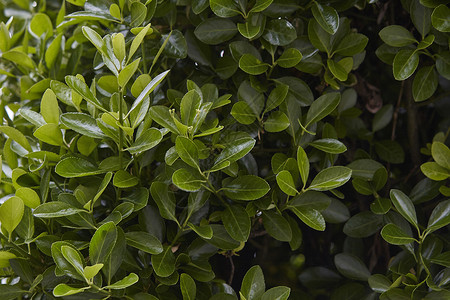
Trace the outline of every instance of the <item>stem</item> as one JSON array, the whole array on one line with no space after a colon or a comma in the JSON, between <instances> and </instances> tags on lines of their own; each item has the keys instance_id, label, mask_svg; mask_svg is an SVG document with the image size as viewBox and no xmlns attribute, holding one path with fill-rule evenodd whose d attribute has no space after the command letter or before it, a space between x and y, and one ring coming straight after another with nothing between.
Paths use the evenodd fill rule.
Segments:
<instances>
[{"instance_id":1,"label":"stem","mask_svg":"<svg viewBox=\"0 0 450 300\"><path fill-rule=\"evenodd\" d=\"M24 250L21 248L8 238L2 233L0 233L0 238L4 239L8 245L9 245L23 255L31 259L32 260L37 260L34 257L29 254Z\"/></svg>"},{"instance_id":2,"label":"stem","mask_svg":"<svg viewBox=\"0 0 450 300\"><path fill-rule=\"evenodd\" d=\"M119 95L119 100L120 98L119 105L119 125L120 123L119 132L119 163L120 169L123 169L123 129L120 127L123 126L123 109L122 104L123 92L122 88L120 88Z\"/></svg>"}]
</instances>

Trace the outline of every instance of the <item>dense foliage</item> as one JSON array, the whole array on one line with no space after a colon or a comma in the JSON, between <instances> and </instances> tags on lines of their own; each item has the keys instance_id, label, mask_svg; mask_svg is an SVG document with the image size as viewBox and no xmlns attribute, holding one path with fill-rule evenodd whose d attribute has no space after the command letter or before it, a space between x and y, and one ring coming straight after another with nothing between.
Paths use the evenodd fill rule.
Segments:
<instances>
[{"instance_id":1,"label":"dense foliage","mask_svg":"<svg viewBox=\"0 0 450 300\"><path fill-rule=\"evenodd\" d=\"M0 258L1 298L50 299L57 297L72 299L265 299L450 299L450 186L450 151L448 147L450 116L450 11L447 0L410 0L379 2L371 0L80 0L56 1L1 0L0 5L0 127L1 155L0 200L1 243Z\"/></svg>"}]
</instances>

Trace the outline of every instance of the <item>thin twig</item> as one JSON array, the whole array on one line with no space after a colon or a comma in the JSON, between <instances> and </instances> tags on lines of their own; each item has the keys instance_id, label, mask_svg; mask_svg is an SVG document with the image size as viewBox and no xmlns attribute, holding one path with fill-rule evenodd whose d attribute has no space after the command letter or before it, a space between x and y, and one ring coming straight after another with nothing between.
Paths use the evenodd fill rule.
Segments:
<instances>
[{"instance_id":1,"label":"thin twig","mask_svg":"<svg viewBox=\"0 0 450 300\"><path fill-rule=\"evenodd\" d=\"M230 285L231 286L233 279L235 271L235 267L232 256L230 256L232 255L228 256L228 259L230 263L230 267L231 267L230 273L228 281L228 285Z\"/></svg>"},{"instance_id":2,"label":"thin twig","mask_svg":"<svg viewBox=\"0 0 450 300\"><path fill-rule=\"evenodd\" d=\"M401 100L403 96L404 85L405 81L402 81L401 84L400 91L398 97L397 102L393 116L393 121L391 139L392 141L395 140L395 135L398 118L398 114L401 102Z\"/></svg>"}]
</instances>

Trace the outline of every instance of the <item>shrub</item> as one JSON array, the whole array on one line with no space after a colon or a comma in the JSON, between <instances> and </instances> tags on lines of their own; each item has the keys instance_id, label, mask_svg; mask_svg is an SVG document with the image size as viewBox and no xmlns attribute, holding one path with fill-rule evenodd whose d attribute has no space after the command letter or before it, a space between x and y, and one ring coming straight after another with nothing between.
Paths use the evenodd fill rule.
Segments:
<instances>
[{"instance_id":1,"label":"shrub","mask_svg":"<svg viewBox=\"0 0 450 300\"><path fill-rule=\"evenodd\" d=\"M443 0L408 0L379 3L371 0L319 1L269 0L93 0L41 1L1 1L0 59L2 156L0 223L2 296L7 299L99 298L148 299L377 299L449 299L450 290L449 197L450 151L448 147L450 56L449 48L450 10Z\"/></svg>"}]
</instances>

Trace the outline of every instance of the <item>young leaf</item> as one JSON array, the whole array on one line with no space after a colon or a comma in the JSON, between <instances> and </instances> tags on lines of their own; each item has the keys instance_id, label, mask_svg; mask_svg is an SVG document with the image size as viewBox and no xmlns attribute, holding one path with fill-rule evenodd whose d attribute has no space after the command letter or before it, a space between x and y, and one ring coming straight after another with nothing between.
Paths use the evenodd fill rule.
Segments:
<instances>
[{"instance_id":1,"label":"young leaf","mask_svg":"<svg viewBox=\"0 0 450 300\"><path fill-rule=\"evenodd\" d=\"M59 122L59 114L60 116L58 102L55 94L51 89L47 89L44 94L42 98L40 108L40 112L44 119L47 123L51 123L58 124Z\"/></svg>"},{"instance_id":2,"label":"young leaf","mask_svg":"<svg viewBox=\"0 0 450 300\"><path fill-rule=\"evenodd\" d=\"M77 288L71 287L65 284L61 283L56 286L53 291L53 295L56 297L64 297L80 293L84 291L86 289L84 288Z\"/></svg>"},{"instance_id":3,"label":"young leaf","mask_svg":"<svg viewBox=\"0 0 450 300\"><path fill-rule=\"evenodd\" d=\"M435 141L437 142L433 142L431 148L431 152L432 156L436 163L450 171L450 149L443 143L439 142Z\"/></svg>"},{"instance_id":4,"label":"young leaf","mask_svg":"<svg viewBox=\"0 0 450 300\"><path fill-rule=\"evenodd\" d=\"M139 182L139 178L130 174L129 172L122 170L118 170L115 174L113 180L113 185L120 188L127 188L132 187L138 184Z\"/></svg>"},{"instance_id":5,"label":"young leaf","mask_svg":"<svg viewBox=\"0 0 450 300\"><path fill-rule=\"evenodd\" d=\"M84 263L83 262L84 258L79 254L79 252L72 247L70 246L63 245L61 248L61 252L63 256L75 269L81 276L84 276L84 270L83 272L84 267Z\"/></svg>"},{"instance_id":6,"label":"young leaf","mask_svg":"<svg viewBox=\"0 0 450 300\"><path fill-rule=\"evenodd\" d=\"M297 159L298 167L303 184L303 187L307 186L306 185L309 174L310 166L309 160L307 155L303 148L300 145L298 148L297 155Z\"/></svg>"},{"instance_id":7,"label":"young leaf","mask_svg":"<svg viewBox=\"0 0 450 300\"><path fill-rule=\"evenodd\" d=\"M134 273L130 273L129 275L118 281L110 285L103 287L103 289L124 289L128 287L133 285L139 281L139 276Z\"/></svg>"},{"instance_id":8,"label":"young leaf","mask_svg":"<svg viewBox=\"0 0 450 300\"><path fill-rule=\"evenodd\" d=\"M41 141L51 145L58 146L64 145L63 144L63 137L61 131L61 130L57 124L52 123L48 123L38 128L33 134L33 135Z\"/></svg>"},{"instance_id":9,"label":"young leaf","mask_svg":"<svg viewBox=\"0 0 450 300\"><path fill-rule=\"evenodd\" d=\"M282 191L286 194L290 196L294 196L298 194L294 181L290 172L286 170L283 170L277 174L276 179L278 185Z\"/></svg>"},{"instance_id":10,"label":"young leaf","mask_svg":"<svg viewBox=\"0 0 450 300\"><path fill-rule=\"evenodd\" d=\"M17 197L18 196L13 196L4 202L0 207L0 222L2 227L8 232L10 236L14 230L19 224L23 216L24 212L24 203L21 198Z\"/></svg>"},{"instance_id":11,"label":"young leaf","mask_svg":"<svg viewBox=\"0 0 450 300\"><path fill-rule=\"evenodd\" d=\"M105 265L100 263L101 264L96 264L92 266L86 266L83 271L84 277L88 280L90 280L95 277L102 268Z\"/></svg>"},{"instance_id":12,"label":"young leaf","mask_svg":"<svg viewBox=\"0 0 450 300\"><path fill-rule=\"evenodd\" d=\"M33 209L34 209L39 206L41 201L40 200L39 196L33 189L25 187L21 187L16 190L15 196L21 198L25 205Z\"/></svg>"},{"instance_id":13,"label":"young leaf","mask_svg":"<svg viewBox=\"0 0 450 300\"><path fill-rule=\"evenodd\" d=\"M301 53L298 49L294 48L287 48L283 53L275 62L276 63L280 66L284 68L290 68L295 66L300 62L302 58L302 54Z\"/></svg>"},{"instance_id":14,"label":"young leaf","mask_svg":"<svg viewBox=\"0 0 450 300\"><path fill-rule=\"evenodd\" d=\"M182 294L183 300L195 300L196 298L196 286L195 282L192 278L191 276L186 273L182 273L180 277L180 287Z\"/></svg>"}]
</instances>

